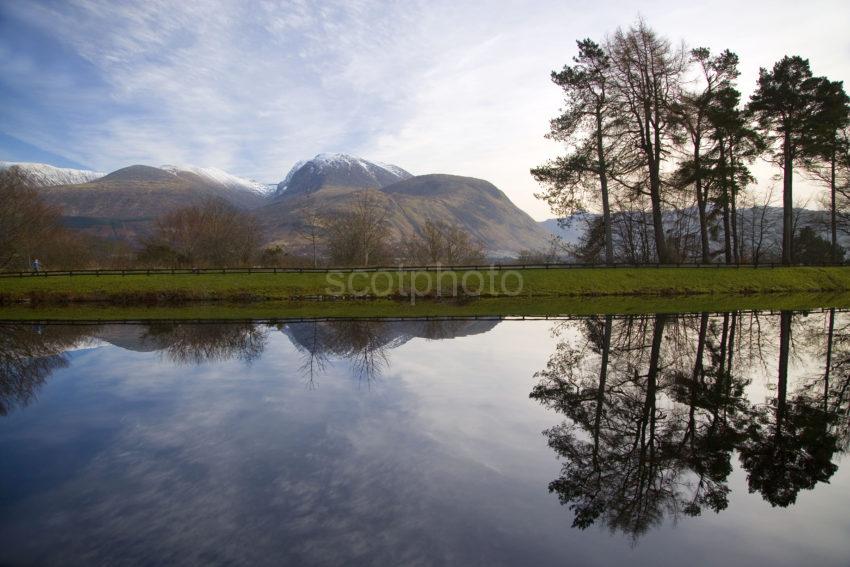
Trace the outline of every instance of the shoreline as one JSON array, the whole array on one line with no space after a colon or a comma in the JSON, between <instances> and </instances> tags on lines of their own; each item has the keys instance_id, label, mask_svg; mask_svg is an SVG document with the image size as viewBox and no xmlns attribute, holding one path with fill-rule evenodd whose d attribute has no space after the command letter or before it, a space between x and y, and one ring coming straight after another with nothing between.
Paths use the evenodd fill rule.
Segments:
<instances>
[{"instance_id":1,"label":"shoreline","mask_svg":"<svg viewBox=\"0 0 850 567\"><path fill-rule=\"evenodd\" d=\"M450 300L421 300L416 305L386 299L350 301L275 301L246 303L200 302L174 306L161 305L145 306L123 306L89 303L37 306L18 304L0 307L0 322L134 322L164 320L220 322L247 320L280 321L330 319L418 319L483 318L551 318L615 314L620 315L662 313L689 313L743 311L803 311L829 308L850 309L850 292L837 293L811 293L743 295L698 295L671 297L605 297L583 298L485 298L461 302Z\"/></svg>"},{"instance_id":2,"label":"shoreline","mask_svg":"<svg viewBox=\"0 0 850 567\"><path fill-rule=\"evenodd\" d=\"M495 272L420 272L416 271L297 273L138 275L88 275L42 278L26 277L0 277L0 309L13 305L49 306L75 304L92 304L122 306L183 306L201 303L259 303L263 302L332 303L356 304L365 302L392 301L400 308L424 301L446 300L462 302L498 299L508 301L539 298L666 298L721 295L745 296L798 293L841 293L850 291L850 267L799 267L777 268L728 267L717 268L617 268L521 269L502 272L512 274L513 287L487 285L486 276ZM462 277L463 289L457 290ZM466 278L471 273L478 277Z\"/></svg>"}]
</instances>

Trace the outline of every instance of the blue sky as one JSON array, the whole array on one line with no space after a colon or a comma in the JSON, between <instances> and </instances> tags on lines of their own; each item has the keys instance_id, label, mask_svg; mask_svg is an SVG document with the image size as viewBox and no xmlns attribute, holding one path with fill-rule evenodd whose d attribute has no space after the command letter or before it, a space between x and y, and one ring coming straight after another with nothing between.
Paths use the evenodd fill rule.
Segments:
<instances>
[{"instance_id":1,"label":"blue sky","mask_svg":"<svg viewBox=\"0 0 850 567\"><path fill-rule=\"evenodd\" d=\"M294 162L322 152L344 152L397 164L416 174L440 172L483 177L495 183L537 219L551 215L532 195L537 188L527 170L557 153L558 146L542 138L560 105L559 92L549 81L549 71L562 66L575 53L575 40L587 36L598 39L641 16L671 39L720 50L728 47L741 55L741 90L750 93L760 66L768 66L787 53L810 58L814 72L839 80L850 80L850 8L841 1L789 2L667 2L565 1L499 2L330 0L319 2L147 0L143 2L0 0L0 158L110 171L133 163L213 166L266 182L279 182ZM758 166L759 187L772 185L773 169Z\"/></svg>"}]
</instances>

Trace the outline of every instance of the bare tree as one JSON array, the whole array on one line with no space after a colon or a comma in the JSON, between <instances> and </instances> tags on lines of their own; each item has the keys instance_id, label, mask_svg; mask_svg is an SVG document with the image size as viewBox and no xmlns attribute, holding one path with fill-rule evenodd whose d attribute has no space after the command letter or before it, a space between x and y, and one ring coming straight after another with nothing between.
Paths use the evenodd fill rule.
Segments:
<instances>
[{"instance_id":1,"label":"bare tree","mask_svg":"<svg viewBox=\"0 0 850 567\"><path fill-rule=\"evenodd\" d=\"M482 245L467 232L459 226L441 221L433 221L428 219L419 234L415 235L405 242L404 250L405 256L408 262L424 264L445 264L450 265L479 263L483 261L484 253Z\"/></svg>"},{"instance_id":2,"label":"bare tree","mask_svg":"<svg viewBox=\"0 0 850 567\"><path fill-rule=\"evenodd\" d=\"M55 237L60 230L59 212L44 203L35 189L30 186L26 178L15 166L0 172L0 269L16 266L29 268L32 254Z\"/></svg>"},{"instance_id":3,"label":"bare tree","mask_svg":"<svg viewBox=\"0 0 850 567\"><path fill-rule=\"evenodd\" d=\"M298 229L298 233L307 243L310 250L313 268L318 267L319 250L325 225L322 215L313 207L308 207L305 211L301 218L301 223Z\"/></svg>"},{"instance_id":4,"label":"bare tree","mask_svg":"<svg viewBox=\"0 0 850 567\"><path fill-rule=\"evenodd\" d=\"M157 221L155 235L146 241L138 259L145 263L198 266L223 266L250 265L257 254L262 235L254 217L220 200L211 200L201 205L179 209L167 214Z\"/></svg>"},{"instance_id":5,"label":"bare tree","mask_svg":"<svg viewBox=\"0 0 850 567\"><path fill-rule=\"evenodd\" d=\"M656 253L660 262L666 263L671 261L666 240L662 214L663 189L662 168L668 154L678 122L672 109L680 95L682 76L686 63L684 48L672 46L668 40L658 35L640 19L636 25L627 30L618 29L607 45L613 73L613 92L625 125L621 134L629 141L626 146L633 149L634 157L642 166L638 182L625 183L634 191L646 193L650 200Z\"/></svg>"},{"instance_id":6,"label":"bare tree","mask_svg":"<svg viewBox=\"0 0 850 567\"><path fill-rule=\"evenodd\" d=\"M359 195L349 210L324 219L324 239L328 257L331 263L338 265L358 265L366 267L373 263L384 261L390 257L389 246L389 224L387 220L388 210L377 193L367 189Z\"/></svg>"}]
</instances>

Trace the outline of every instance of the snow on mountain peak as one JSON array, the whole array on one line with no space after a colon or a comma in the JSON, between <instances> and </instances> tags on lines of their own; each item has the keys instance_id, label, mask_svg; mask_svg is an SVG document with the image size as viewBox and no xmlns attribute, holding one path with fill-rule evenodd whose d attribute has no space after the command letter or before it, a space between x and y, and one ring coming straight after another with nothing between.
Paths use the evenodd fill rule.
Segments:
<instances>
[{"instance_id":1,"label":"snow on mountain peak","mask_svg":"<svg viewBox=\"0 0 850 567\"><path fill-rule=\"evenodd\" d=\"M371 161L344 153L320 153L310 160L299 161L291 168L284 180L278 184L277 193L282 193L291 187L294 177L305 168L309 169L308 173L320 176L334 172L353 172L360 171L359 175L374 179L377 185L382 185L387 182L379 183L379 180L402 180L413 176L410 173L400 167L394 165Z\"/></svg>"},{"instance_id":2,"label":"snow on mountain peak","mask_svg":"<svg viewBox=\"0 0 850 567\"><path fill-rule=\"evenodd\" d=\"M33 184L40 187L86 183L107 175L101 172L68 168L61 168L41 163L19 162L0 161L0 170L16 167Z\"/></svg>"},{"instance_id":3,"label":"snow on mountain peak","mask_svg":"<svg viewBox=\"0 0 850 567\"><path fill-rule=\"evenodd\" d=\"M219 184L232 189L247 189L262 194L267 194L270 190L268 185L255 181L236 176L225 171L214 167L200 167L188 165L161 165L160 169L176 174L180 172L186 172L194 174L209 182Z\"/></svg>"}]
</instances>

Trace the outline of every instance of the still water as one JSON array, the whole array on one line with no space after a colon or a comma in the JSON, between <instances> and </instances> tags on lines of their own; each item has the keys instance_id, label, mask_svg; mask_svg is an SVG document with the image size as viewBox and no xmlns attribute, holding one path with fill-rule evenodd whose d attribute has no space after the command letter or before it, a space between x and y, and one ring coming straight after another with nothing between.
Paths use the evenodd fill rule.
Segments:
<instances>
[{"instance_id":1,"label":"still water","mask_svg":"<svg viewBox=\"0 0 850 567\"><path fill-rule=\"evenodd\" d=\"M528 321L333 321L282 323L101 325L0 324L0 564L614 565L847 565L850 561L850 465L844 461L850 435L850 312L820 311L808 313L737 313L603 317Z\"/></svg>"}]
</instances>

